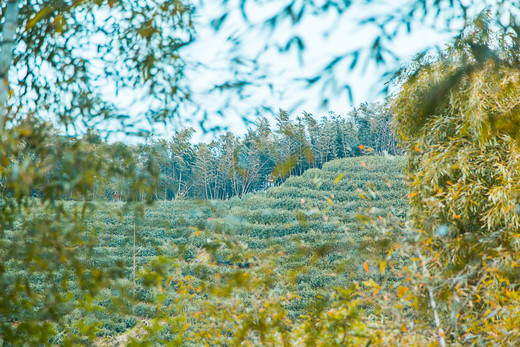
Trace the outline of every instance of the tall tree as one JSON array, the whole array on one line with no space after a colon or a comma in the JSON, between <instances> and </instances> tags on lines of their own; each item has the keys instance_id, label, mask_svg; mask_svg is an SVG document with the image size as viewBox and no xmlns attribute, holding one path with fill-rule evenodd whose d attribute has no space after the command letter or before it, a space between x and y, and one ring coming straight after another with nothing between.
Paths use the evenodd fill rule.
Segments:
<instances>
[{"instance_id":1,"label":"tall tree","mask_svg":"<svg viewBox=\"0 0 520 347\"><path fill-rule=\"evenodd\" d=\"M515 323L519 318L520 301L517 294L518 272L512 269L518 265L520 250L516 238L520 229L519 206L519 163L520 59L517 33L492 34L485 17L479 17L472 27L439 57L421 57L400 75L401 89L394 102L398 134L406 147L408 163L406 169L410 186L410 202L414 226L421 232L415 234L416 241L413 252L420 260L424 278L410 288L427 306L436 327L434 336L442 343L446 337L450 344L465 344L468 338L488 345L507 345L517 343L520 334Z\"/></svg>"},{"instance_id":2,"label":"tall tree","mask_svg":"<svg viewBox=\"0 0 520 347\"><path fill-rule=\"evenodd\" d=\"M250 182L248 190L258 190L266 188L273 183L269 180L273 169L275 167L277 154L276 145L277 144L275 136L271 129L269 122L265 117L260 117L255 124L255 128L249 128L248 132L245 137L244 142L246 149L242 158L242 168L248 167L246 170L250 170L248 166L250 162L257 163L254 167L258 172L257 174L248 176L248 180L252 180L255 176L257 178Z\"/></svg>"},{"instance_id":3,"label":"tall tree","mask_svg":"<svg viewBox=\"0 0 520 347\"><path fill-rule=\"evenodd\" d=\"M190 142L195 130L192 128L186 128L175 133L170 142L172 174L172 178L175 182L174 187L176 198L183 197L187 195L191 189L193 184L192 180L193 169L195 157L195 152Z\"/></svg>"},{"instance_id":4,"label":"tall tree","mask_svg":"<svg viewBox=\"0 0 520 347\"><path fill-rule=\"evenodd\" d=\"M368 120L370 124L370 131L374 153L381 155L387 153L394 155L400 152L397 146L397 141L394 135L392 123L393 119L393 115L387 104L379 103L380 102L371 104L371 113Z\"/></svg>"},{"instance_id":5,"label":"tall tree","mask_svg":"<svg viewBox=\"0 0 520 347\"><path fill-rule=\"evenodd\" d=\"M352 110L349 115L353 120L357 128L358 138L358 145L361 145L366 148L373 148L373 138L372 134L371 129L370 119L372 115L371 105L367 102L363 102L359 107Z\"/></svg>"},{"instance_id":6,"label":"tall tree","mask_svg":"<svg viewBox=\"0 0 520 347\"><path fill-rule=\"evenodd\" d=\"M212 152L212 146L204 143L197 145L196 156L194 167L194 172L195 184L205 199L213 199L218 198L215 193L218 182L217 166L216 159Z\"/></svg>"},{"instance_id":7,"label":"tall tree","mask_svg":"<svg viewBox=\"0 0 520 347\"><path fill-rule=\"evenodd\" d=\"M356 145L358 144L357 133L354 123L349 119L341 118L337 118L337 148L338 156L342 158L354 156L355 152Z\"/></svg>"},{"instance_id":8,"label":"tall tree","mask_svg":"<svg viewBox=\"0 0 520 347\"><path fill-rule=\"evenodd\" d=\"M219 163L218 167L219 179L220 177L223 192L219 195L224 198L226 198L239 195L241 191L241 182L239 174L238 159L240 148L240 144L237 138L229 132L228 132L219 138L216 156Z\"/></svg>"}]
</instances>

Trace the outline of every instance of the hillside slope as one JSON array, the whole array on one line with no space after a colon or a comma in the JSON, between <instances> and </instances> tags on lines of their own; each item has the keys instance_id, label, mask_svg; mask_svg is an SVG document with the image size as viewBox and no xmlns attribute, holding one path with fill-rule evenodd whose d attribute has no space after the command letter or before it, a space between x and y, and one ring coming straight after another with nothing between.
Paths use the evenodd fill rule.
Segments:
<instances>
[{"instance_id":1,"label":"hillside slope","mask_svg":"<svg viewBox=\"0 0 520 347\"><path fill-rule=\"evenodd\" d=\"M285 279L270 289L282 293L292 293L295 297L288 308L290 317L295 318L320 309L334 286L346 286L354 280L364 280L368 276L363 269L363 256L358 250L363 240L370 240L373 230L361 222L358 214L368 209L384 215L391 211L395 216L406 214L406 191L401 175L402 159L397 157L388 158L371 156L330 161L321 169L310 169L301 176L288 178L281 186L271 188L264 192L224 201L160 201L146 208L144 217L136 220L137 249L136 262L139 267L148 264L157 254L181 259L181 274L193 277L195 286L206 286L220 276L238 269L253 271L263 256L275 252L281 255L274 271ZM121 204L108 204L98 211L90 223L99 230L99 245L95 250L97 266L111 267L119 261L125 263L129 280L132 276L134 219L130 214L121 219L116 212ZM208 248L214 240L231 240L250 251L251 257L235 257L227 247ZM148 292L142 287L140 279L137 294L142 303L137 305L135 313L138 317L152 318L156 309L144 302ZM111 318L104 323L105 335L111 335L114 329L120 331L126 329ZM195 312L204 307L207 302L193 300L190 311Z\"/></svg>"}]
</instances>

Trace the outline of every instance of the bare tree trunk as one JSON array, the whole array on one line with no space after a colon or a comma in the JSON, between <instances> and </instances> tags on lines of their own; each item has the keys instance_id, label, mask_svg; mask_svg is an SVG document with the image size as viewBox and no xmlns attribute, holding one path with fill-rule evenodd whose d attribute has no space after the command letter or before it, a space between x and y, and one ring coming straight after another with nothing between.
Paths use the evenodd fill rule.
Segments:
<instances>
[{"instance_id":1,"label":"bare tree trunk","mask_svg":"<svg viewBox=\"0 0 520 347\"><path fill-rule=\"evenodd\" d=\"M178 189L176 198L178 198L180 195L181 190L182 178L182 172L179 172L179 178Z\"/></svg>"},{"instance_id":2,"label":"bare tree trunk","mask_svg":"<svg viewBox=\"0 0 520 347\"><path fill-rule=\"evenodd\" d=\"M9 91L8 72L13 60L13 53L17 23L18 12L19 12L18 0L8 0L2 34L2 41L0 41L0 133L2 133L5 127L6 118L7 114L6 103L9 97Z\"/></svg>"},{"instance_id":3,"label":"bare tree trunk","mask_svg":"<svg viewBox=\"0 0 520 347\"><path fill-rule=\"evenodd\" d=\"M133 237L133 298L135 302L136 284L136 216L134 216L134 220ZM133 308L133 312L135 315L135 304L134 302Z\"/></svg>"}]
</instances>

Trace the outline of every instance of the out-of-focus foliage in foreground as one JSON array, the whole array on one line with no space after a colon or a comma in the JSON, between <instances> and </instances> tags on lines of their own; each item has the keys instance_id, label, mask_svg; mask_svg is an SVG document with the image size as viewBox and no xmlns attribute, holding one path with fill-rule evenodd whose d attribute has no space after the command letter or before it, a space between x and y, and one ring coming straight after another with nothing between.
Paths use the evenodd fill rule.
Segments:
<instances>
[{"instance_id":1,"label":"out-of-focus foliage in foreground","mask_svg":"<svg viewBox=\"0 0 520 347\"><path fill-rule=\"evenodd\" d=\"M14 25L15 35L2 44L2 59L7 58L10 49L14 54L8 74L0 76L8 86L10 97L2 100L0 107L8 107L9 113L2 124L15 124L30 116L41 119L49 119L74 134L82 133L86 128L93 127L107 131L118 127L127 133L139 133L139 123L178 118L179 107L189 100L189 91L183 79L184 62L181 56L180 49L192 41L193 29L191 20L192 8L183 1L169 1L153 0L143 3L133 0L70 1L56 0L10 0L1 2L0 14L2 29L7 28L10 20ZM124 102L139 101L149 106L142 116L129 118L128 110L115 103L121 94L126 96ZM19 8L19 15L12 18L12 8ZM135 97L142 100L131 100Z\"/></svg>"},{"instance_id":2,"label":"out-of-focus foliage in foreground","mask_svg":"<svg viewBox=\"0 0 520 347\"><path fill-rule=\"evenodd\" d=\"M382 83L392 77L403 66L402 39L416 40L434 33L450 38L461 34L479 13L488 11L490 25L503 32L518 30L519 17L517 0L499 0L495 1L475 0L471 1L455 0L405 0L397 2L386 1L312 0L243 0L239 1L219 0L220 7L216 6L211 14L215 18L212 22L216 32L222 31L229 35L230 50L229 69L234 72L228 81L221 84L219 91L235 93L246 99L253 95L256 88L271 82L270 68L265 62L278 53L298 57L293 64L309 63L307 53L316 44L308 39L316 36L305 35L309 25L326 46L335 46L330 55L309 73L309 69L299 69L294 85L312 88L323 105L327 106L333 95L353 99L357 80L349 76L369 67L380 73ZM442 44L436 47L417 45L424 53L431 50L439 52L443 49ZM390 83L372 87L375 92L389 92ZM339 47L333 38L348 37ZM215 4L214 0L200 0L204 4ZM251 44L252 37L262 39L256 44ZM233 30L239 24L248 30ZM276 72L277 62L273 58ZM428 44L429 38L423 41Z\"/></svg>"},{"instance_id":3,"label":"out-of-focus foliage in foreground","mask_svg":"<svg viewBox=\"0 0 520 347\"><path fill-rule=\"evenodd\" d=\"M422 57L401 75L402 88L394 103L397 130L408 152L406 169L410 186L409 197L413 222L411 253L417 257L416 272L420 274L407 288L412 294L412 307L421 308L431 316L431 337L442 343L470 345L516 345L520 339L518 282L520 221L519 187L520 63L518 32L513 30L500 34L491 32L489 22L484 14L440 57ZM414 320L417 325L425 325L424 321ZM409 328L413 320L406 323ZM439 319L434 323L436 314Z\"/></svg>"},{"instance_id":4,"label":"out-of-focus foliage in foreground","mask_svg":"<svg viewBox=\"0 0 520 347\"><path fill-rule=\"evenodd\" d=\"M134 200L138 192L146 197L147 189L141 187L143 178L159 177L152 165L140 171L127 146L99 147L94 136L84 136L82 140L72 140L53 132L50 121L61 131L76 134L94 126L101 130L120 125L126 133L139 132L134 128L128 128L143 119L131 119L117 110L109 94L99 86L100 80L112 82L115 91L138 89L145 100L155 100L144 118L150 122L173 117L184 100L189 98L181 82L183 65L178 50L192 39L191 8L180 1L112 1L10 0L0 2L0 253L0 339L4 344L27 345L55 343L61 335L60 343L83 343L96 337L92 329L98 323L86 324L80 318L66 325L63 319L76 310L96 310L92 299L105 287L115 288L122 271L90 266L92 246L96 244L96 232L85 225L85 217L91 213L91 203L77 204L73 209L65 210L59 198L70 197L80 201L90 197L91 188L96 184L119 181L128 186L128 201ZM39 191L40 199L33 198L34 191ZM122 285L119 296L124 296L125 291Z\"/></svg>"},{"instance_id":5,"label":"out-of-focus foliage in foreground","mask_svg":"<svg viewBox=\"0 0 520 347\"><path fill-rule=\"evenodd\" d=\"M28 120L4 131L0 171L2 185L0 195L0 317L0 336L6 343L21 344L49 343L51 337L65 333L64 329L74 331L72 335L66 334L67 340L77 334L90 336L89 327L81 326L60 324L65 316L77 308L92 309L89 300L105 287L113 287L121 272L114 268L109 270L88 265L92 250L97 241L96 231L85 224L85 219L91 212L93 206L87 202L78 204L72 209L63 209L64 202L58 199L65 197L72 197L80 201L89 197L93 184L108 184L109 180L115 180L129 186L129 198L143 192L142 181L154 175L154 170L137 170L138 165L125 146L113 146L107 152L89 142L88 138L71 142L68 138L47 134L49 126ZM34 191L39 191L40 198L33 198ZM144 196L151 196L149 190L144 189ZM121 161L112 161L117 156Z\"/></svg>"}]
</instances>

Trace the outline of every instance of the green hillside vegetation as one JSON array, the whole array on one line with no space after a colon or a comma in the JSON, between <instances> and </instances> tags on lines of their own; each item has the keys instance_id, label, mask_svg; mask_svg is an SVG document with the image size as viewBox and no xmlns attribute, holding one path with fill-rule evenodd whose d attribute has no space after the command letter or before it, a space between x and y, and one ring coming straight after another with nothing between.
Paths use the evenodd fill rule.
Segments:
<instances>
[{"instance_id":1,"label":"green hillside vegetation","mask_svg":"<svg viewBox=\"0 0 520 347\"><path fill-rule=\"evenodd\" d=\"M159 259L170 262L168 269L177 271L178 278L190 283L188 292L195 294L181 311L189 316L201 311L210 314L216 299L207 293L228 296L226 287L219 285L221 279L242 275L246 286L266 269L265 258L272 262L272 255L277 255L276 264L270 263L274 275L263 294L242 292L244 303L262 299L262 295L291 298L285 306L287 317L292 320L317 314L326 308L335 287L347 288L355 281L360 283L372 278L380 283L394 280L395 274L387 271L384 276L373 266L366 272L363 265L368 256L360 254L360 247L369 247L375 230L361 220L359 214L369 209L385 217L390 213L399 216L406 215L406 192L401 173L403 162L402 157L379 157L372 156L335 160L325 164L323 168L307 170L302 176L289 178L286 182L263 193L249 194L242 198L208 201L186 200L157 202L145 208L144 214L135 220L137 284L135 290L136 302L132 303L132 294L134 215L129 212L121 214L122 203L98 203L93 217L85 224L98 232L98 244L93 248L92 267L113 268L113 274L122 271L121 288L127 295L119 295L118 300L127 300L128 312L103 310L93 315L78 311L71 321L79 319L82 314L98 324L97 337L106 342L130 329L141 330L143 322L149 322L165 313L158 311L155 293L146 284L152 279L140 277L140 270ZM168 307L183 298L182 290L171 285L164 288L162 307ZM201 320L191 317L182 338L191 337L203 322L201 313ZM165 330L159 336L171 341L178 332ZM108 299L115 293L102 293L101 306L110 307ZM238 292L241 286L233 283Z\"/></svg>"}]
</instances>

